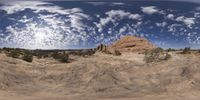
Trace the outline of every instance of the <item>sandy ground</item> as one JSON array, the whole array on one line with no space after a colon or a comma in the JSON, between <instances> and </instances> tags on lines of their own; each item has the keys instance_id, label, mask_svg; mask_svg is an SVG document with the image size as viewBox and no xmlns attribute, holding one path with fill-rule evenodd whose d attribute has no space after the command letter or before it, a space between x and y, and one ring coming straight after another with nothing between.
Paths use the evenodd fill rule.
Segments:
<instances>
[{"instance_id":1,"label":"sandy ground","mask_svg":"<svg viewBox=\"0 0 200 100\"><path fill-rule=\"evenodd\" d=\"M0 100L199 100L200 96L200 56L196 54L184 55L176 54L172 54L172 59L165 61L157 63L147 64L143 61L144 55L141 54L125 53L121 56L115 56L98 53L92 56L84 57L74 56L70 56L71 63L61 63L52 59L53 58L39 59L35 58L32 63L25 62L21 60L8 57L3 54L0 54Z\"/></svg>"}]
</instances>

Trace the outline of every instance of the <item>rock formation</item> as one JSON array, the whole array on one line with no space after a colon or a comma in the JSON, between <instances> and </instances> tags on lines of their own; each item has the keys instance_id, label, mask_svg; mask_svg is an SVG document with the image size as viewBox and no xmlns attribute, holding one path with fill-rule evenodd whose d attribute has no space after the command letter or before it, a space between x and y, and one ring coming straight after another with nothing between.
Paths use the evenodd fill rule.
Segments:
<instances>
[{"instance_id":1,"label":"rock formation","mask_svg":"<svg viewBox=\"0 0 200 100\"><path fill-rule=\"evenodd\" d=\"M117 56L122 54L117 50L108 46L104 45L105 44L101 44L96 48L96 52L100 52L108 54L116 55Z\"/></svg>"},{"instance_id":2,"label":"rock formation","mask_svg":"<svg viewBox=\"0 0 200 100\"><path fill-rule=\"evenodd\" d=\"M141 53L147 50L155 48L155 46L147 40L148 39L132 36L124 36L124 37L118 40L108 47L110 47L114 49L119 50L121 52L137 52Z\"/></svg>"}]
</instances>

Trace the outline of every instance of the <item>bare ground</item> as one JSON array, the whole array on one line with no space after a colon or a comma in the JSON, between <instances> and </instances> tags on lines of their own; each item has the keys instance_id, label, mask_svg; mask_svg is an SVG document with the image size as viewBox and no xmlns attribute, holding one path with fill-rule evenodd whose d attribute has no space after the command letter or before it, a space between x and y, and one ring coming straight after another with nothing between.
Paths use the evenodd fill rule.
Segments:
<instances>
[{"instance_id":1,"label":"bare ground","mask_svg":"<svg viewBox=\"0 0 200 100\"><path fill-rule=\"evenodd\" d=\"M140 54L125 53L121 56L115 56L98 53L92 56L84 57L74 56L70 56L71 60L71 63L61 63L54 60L50 58L44 59L39 59L35 58L33 62L29 63L21 60L8 57L3 54L0 54L0 100L199 100L200 96L200 55L196 54L181 55L179 54L172 54L172 59L158 63L146 64L143 60L144 55Z\"/></svg>"}]
</instances>

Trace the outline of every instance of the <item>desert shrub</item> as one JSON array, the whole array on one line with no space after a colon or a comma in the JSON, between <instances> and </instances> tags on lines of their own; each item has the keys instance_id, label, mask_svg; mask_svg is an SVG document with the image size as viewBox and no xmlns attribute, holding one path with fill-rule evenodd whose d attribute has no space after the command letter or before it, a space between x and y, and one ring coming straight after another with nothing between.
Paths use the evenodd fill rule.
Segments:
<instances>
[{"instance_id":1,"label":"desert shrub","mask_svg":"<svg viewBox=\"0 0 200 100\"><path fill-rule=\"evenodd\" d=\"M59 60L60 62L67 63L69 58L68 54L62 53L54 52L52 55L53 58Z\"/></svg>"},{"instance_id":2,"label":"desert shrub","mask_svg":"<svg viewBox=\"0 0 200 100\"><path fill-rule=\"evenodd\" d=\"M187 54L191 53L191 51L190 47L185 47L181 53L183 54Z\"/></svg>"},{"instance_id":3,"label":"desert shrub","mask_svg":"<svg viewBox=\"0 0 200 100\"><path fill-rule=\"evenodd\" d=\"M20 51L16 50L12 50L8 52L7 55L8 57L19 58L20 54Z\"/></svg>"},{"instance_id":4,"label":"desert shrub","mask_svg":"<svg viewBox=\"0 0 200 100\"><path fill-rule=\"evenodd\" d=\"M65 55L62 55L60 61L64 63L67 63L68 61L69 56L67 54L63 54Z\"/></svg>"},{"instance_id":5,"label":"desert shrub","mask_svg":"<svg viewBox=\"0 0 200 100\"><path fill-rule=\"evenodd\" d=\"M176 51L175 49L170 48L166 50L167 52Z\"/></svg>"},{"instance_id":6,"label":"desert shrub","mask_svg":"<svg viewBox=\"0 0 200 100\"><path fill-rule=\"evenodd\" d=\"M145 52L145 56L144 60L148 63L154 62L158 62L163 60L167 60L171 58L171 55L165 52L164 51L162 48L154 48L156 49L149 50Z\"/></svg>"},{"instance_id":7,"label":"desert shrub","mask_svg":"<svg viewBox=\"0 0 200 100\"><path fill-rule=\"evenodd\" d=\"M117 50L114 50L114 55L119 56L121 55L121 52Z\"/></svg>"},{"instance_id":8,"label":"desert shrub","mask_svg":"<svg viewBox=\"0 0 200 100\"><path fill-rule=\"evenodd\" d=\"M33 54L29 51L24 51L23 57L22 58L24 61L31 62L33 61Z\"/></svg>"},{"instance_id":9,"label":"desert shrub","mask_svg":"<svg viewBox=\"0 0 200 100\"><path fill-rule=\"evenodd\" d=\"M8 48L4 47L3 50L9 52L11 51L11 48Z\"/></svg>"},{"instance_id":10,"label":"desert shrub","mask_svg":"<svg viewBox=\"0 0 200 100\"><path fill-rule=\"evenodd\" d=\"M59 59L59 55L58 52L54 52L52 55L53 58L55 59Z\"/></svg>"},{"instance_id":11,"label":"desert shrub","mask_svg":"<svg viewBox=\"0 0 200 100\"><path fill-rule=\"evenodd\" d=\"M31 62L33 61L33 55L23 55L23 58L22 58L24 61Z\"/></svg>"},{"instance_id":12,"label":"desert shrub","mask_svg":"<svg viewBox=\"0 0 200 100\"><path fill-rule=\"evenodd\" d=\"M84 49L79 52L80 56L90 56L94 54L95 52L91 49Z\"/></svg>"},{"instance_id":13,"label":"desert shrub","mask_svg":"<svg viewBox=\"0 0 200 100\"><path fill-rule=\"evenodd\" d=\"M43 58L41 57L43 56L38 53L34 52L32 53L34 57L35 56L39 59Z\"/></svg>"},{"instance_id":14,"label":"desert shrub","mask_svg":"<svg viewBox=\"0 0 200 100\"><path fill-rule=\"evenodd\" d=\"M43 54L42 57L44 58L48 58L50 56L47 54Z\"/></svg>"}]
</instances>

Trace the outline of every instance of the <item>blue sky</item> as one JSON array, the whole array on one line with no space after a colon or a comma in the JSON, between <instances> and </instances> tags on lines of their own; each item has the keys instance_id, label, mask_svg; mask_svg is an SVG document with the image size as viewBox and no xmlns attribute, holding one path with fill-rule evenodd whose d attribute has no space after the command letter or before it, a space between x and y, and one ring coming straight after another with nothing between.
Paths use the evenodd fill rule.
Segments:
<instances>
[{"instance_id":1,"label":"blue sky","mask_svg":"<svg viewBox=\"0 0 200 100\"><path fill-rule=\"evenodd\" d=\"M99 43L109 44L126 35L132 35L142 37L144 37L148 39L157 46L165 48L181 48L185 47L200 48L200 5L197 0L190 2L164 1L122 1L102 2L98 0L98 2L94 1L89 2L87 1L0 1L0 47L17 47L31 49L58 49L81 48L85 48L96 47Z\"/></svg>"}]
</instances>

